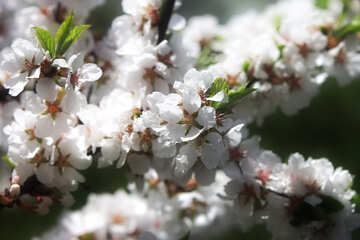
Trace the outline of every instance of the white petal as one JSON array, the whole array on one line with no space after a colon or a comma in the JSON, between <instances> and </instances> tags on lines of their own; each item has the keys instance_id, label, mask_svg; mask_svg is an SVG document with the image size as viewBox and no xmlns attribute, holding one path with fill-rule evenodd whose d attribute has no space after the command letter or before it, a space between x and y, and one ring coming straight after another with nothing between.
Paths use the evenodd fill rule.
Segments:
<instances>
[{"instance_id":1,"label":"white petal","mask_svg":"<svg viewBox=\"0 0 360 240\"><path fill-rule=\"evenodd\" d=\"M219 91L218 93L211 97L210 97L206 99L210 101L221 102L226 102L229 100L225 97L227 97L224 91Z\"/></svg>"},{"instance_id":2,"label":"white petal","mask_svg":"<svg viewBox=\"0 0 360 240\"><path fill-rule=\"evenodd\" d=\"M175 157L174 162L174 172L175 176L180 177L186 175L188 172L194 165L197 159L197 153L195 145L192 143L188 143L180 148L178 155Z\"/></svg>"},{"instance_id":3,"label":"white petal","mask_svg":"<svg viewBox=\"0 0 360 240\"><path fill-rule=\"evenodd\" d=\"M229 130L230 131L226 134L226 138L231 148L233 148L239 145L242 140L243 134L242 132L244 127L244 124L240 124Z\"/></svg>"},{"instance_id":4,"label":"white petal","mask_svg":"<svg viewBox=\"0 0 360 240\"><path fill-rule=\"evenodd\" d=\"M83 65L84 61L83 62L84 56L82 53L77 53L79 54L75 54L70 57L68 61L68 65L71 67L73 72L75 72Z\"/></svg>"},{"instance_id":5,"label":"white petal","mask_svg":"<svg viewBox=\"0 0 360 240\"><path fill-rule=\"evenodd\" d=\"M173 14L170 20L169 25L169 29L170 29L174 31L179 31L185 28L186 22L185 18L182 16L178 14Z\"/></svg>"},{"instance_id":6,"label":"white petal","mask_svg":"<svg viewBox=\"0 0 360 240\"><path fill-rule=\"evenodd\" d=\"M82 175L77 171L73 168L69 167L68 167L64 169L63 177L69 181L72 182L72 181L81 182L85 182L85 179L83 175Z\"/></svg>"},{"instance_id":7,"label":"white petal","mask_svg":"<svg viewBox=\"0 0 360 240\"><path fill-rule=\"evenodd\" d=\"M150 166L150 159L145 155L136 154L132 154L128 156L127 161L128 164L132 172L132 173L141 175L147 172Z\"/></svg>"},{"instance_id":8,"label":"white petal","mask_svg":"<svg viewBox=\"0 0 360 240\"><path fill-rule=\"evenodd\" d=\"M90 64L85 64L80 68L78 73L79 75L79 80L81 83L88 82L92 82L98 80L102 75L102 70L96 64L92 64L88 63Z\"/></svg>"},{"instance_id":9,"label":"white petal","mask_svg":"<svg viewBox=\"0 0 360 240\"><path fill-rule=\"evenodd\" d=\"M185 74L184 79L184 83L189 86L190 86L196 90L196 91L203 90L201 91L206 91L211 85L213 81L214 80L212 75L207 71L198 71L195 69L191 69Z\"/></svg>"},{"instance_id":10,"label":"white petal","mask_svg":"<svg viewBox=\"0 0 360 240\"><path fill-rule=\"evenodd\" d=\"M41 68L37 67L39 68L37 68L33 71L32 72L27 78L28 79L39 79L41 74Z\"/></svg>"},{"instance_id":11,"label":"white petal","mask_svg":"<svg viewBox=\"0 0 360 240\"><path fill-rule=\"evenodd\" d=\"M217 133L212 132L207 135L206 135L205 139L207 143L202 147L202 152L201 159L204 164L208 169L212 169L216 168L219 164L221 159L225 157L225 149L224 145L222 141L222 136Z\"/></svg>"},{"instance_id":12,"label":"white petal","mask_svg":"<svg viewBox=\"0 0 360 240\"><path fill-rule=\"evenodd\" d=\"M35 130L35 134L36 136L41 138L48 137L50 134L54 129L53 124L53 120L48 116L44 116L40 118L39 119L36 124Z\"/></svg>"},{"instance_id":13,"label":"white petal","mask_svg":"<svg viewBox=\"0 0 360 240\"><path fill-rule=\"evenodd\" d=\"M70 114L74 113L78 113L82 107L82 106L86 105L87 101L85 96L79 91L71 89L67 89L67 92L61 103L62 110L67 113Z\"/></svg>"},{"instance_id":14,"label":"white petal","mask_svg":"<svg viewBox=\"0 0 360 240\"><path fill-rule=\"evenodd\" d=\"M192 126L190 130L186 136L179 138L182 140L180 141L186 142L194 140L198 137L200 136L200 134L206 129L199 129L193 126ZM183 133L184 135L184 132Z\"/></svg>"},{"instance_id":15,"label":"white petal","mask_svg":"<svg viewBox=\"0 0 360 240\"><path fill-rule=\"evenodd\" d=\"M182 93L183 95L183 106L186 111L190 114L192 114L200 109L201 105L201 99L198 93L193 89L186 87Z\"/></svg>"},{"instance_id":16,"label":"white petal","mask_svg":"<svg viewBox=\"0 0 360 240\"><path fill-rule=\"evenodd\" d=\"M30 61L33 57L39 53L39 51L30 41L23 39L16 39L12 44L11 46L15 53L20 57L28 59Z\"/></svg>"},{"instance_id":17,"label":"white petal","mask_svg":"<svg viewBox=\"0 0 360 240\"><path fill-rule=\"evenodd\" d=\"M113 164L113 162L117 160L120 156L121 151L121 147L116 141L106 140L107 141L103 141L101 147L102 157L100 158L98 163L98 167L105 167Z\"/></svg>"},{"instance_id":18,"label":"white petal","mask_svg":"<svg viewBox=\"0 0 360 240\"><path fill-rule=\"evenodd\" d=\"M203 164L197 164L195 168L195 173L196 179L199 184L203 186L207 186L214 182L215 181L216 171L215 169L211 170L207 169Z\"/></svg>"},{"instance_id":19,"label":"white petal","mask_svg":"<svg viewBox=\"0 0 360 240\"><path fill-rule=\"evenodd\" d=\"M51 102L55 101L55 100L57 96L58 90L57 86L52 79L48 78L43 78L39 80L38 80L36 85L36 89L37 95L43 99L48 101Z\"/></svg>"},{"instance_id":20,"label":"white petal","mask_svg":"<svg viewBox=\"0 0 360 240\"><path fill-rule=\"evenodd\" d=\"M21 70L23 63L21 60L20 62L14 51L9 47L4 49L1 52L1 69L7 72L11 73L15 73Z\"/></svg>"},{"instance_id":21,"label":"white petal","mask_svg":"<svg viewBox=\"0 0 360 240\"><path fill-rule=\"evenodd\" d=\"M54 175L55 167L52 167L45 163L44 164L40 164L39 167L35 168L34 170L39 181L44 184L50 186L54 178Z\"/></svg>"},{"instance_id":22,"label":"white petal","mask_svg":"<svg viewBox=\"0 0 360 240\"><path fill-rule=\"evenodd\" d=\"M53 61L53 65L63 68L69 68L69 66L67 62L66 63L65 59L56 59Z\"/></svg>"},{"instance_id":23,"label":"white petal","mask_svg":"<svg viewBox=\"0 0 360 240\"><path fill-rule=\"evenodd\" d=\"M10 95L15 96L19 95L24 89L28 82L28 81L26 78L26 74L24 73L22 74L17 74L8 79L7 80L4 85L5 88L10 89L9 92Z\"/></svg>"},{"instance_id":24,"label":"white petal","mask_svg":"<svg viewBox=\"0 0 360 240\"><path fill-rule=\"evenodd\" d=\"M216 112L214 108L212 107L206 106L201 108L196 119L197 122L205 128L205 130L209 129L215 126L216 124Z\"/></svg>"},{"instance_id":25,"label":"white petal","mask_svg":"<svg viewBox=\"0 0 360 240\"><path fill-rule=\"evenodd\" d=\"M160 138L158 138L152 141L152 151L155 156L159 158L170 158L176 155L176 144L172 142L168 141L164 141L162 142Z\"/></svg>"},{"instance_id":26,"label":"white petal","mask_svg":"<svg viewBox=\"0 0 360 240\"><path fill-rule=\"evenodd\" d=\"M38 114L44 111L45 111L46 108L44 104L42 104L41 100L34 92L30 91L25 91L21 96L21 102L23 106L26 106L26 109L29 110L35 114Z\"/></svg>"}]
</instances>

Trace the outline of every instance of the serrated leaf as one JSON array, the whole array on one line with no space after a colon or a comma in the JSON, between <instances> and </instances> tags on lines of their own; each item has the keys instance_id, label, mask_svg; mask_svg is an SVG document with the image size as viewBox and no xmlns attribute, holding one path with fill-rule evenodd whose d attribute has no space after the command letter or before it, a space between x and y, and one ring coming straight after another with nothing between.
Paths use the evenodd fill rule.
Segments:
<instances>
[{"instance_id":1,"label":"serrated leaf","mask_svg":"<svg viewBox=\"0 0 360 240\"><path fill-rule=\"evenodd\" d=\"M70 47L82 34L82 33L90 27L90 25L82 25L80 26L76 26L72 29L67 37L61 47L60 46L57 53L60 55L63 55Z\"/></svg>"},{"instance_id":2,"label":"serrated leaf","mask_svg":"<svg viewBox=\"0 0 360 240\"><path fill-rule=\"evenodd\" d=\"M206 93L206 97L210 98L222 91L225 95L226 100L227 99L228 91L229 91L228 86L226 80L221 78L220 78L215 79L215 80L207 91ZM216 110L222 103L223 102L210 101L211 106L215 108Z\"/></svg>"},{"instance_id":3,"label":"serrated leaf","mask_svg":"<svg viewBox=\"0 0 360 240\"><path fill-rule=\"evenodd\" d=\"M359 15L355 17L354 18L351 22L340 28L334 31L334 34L336 37L343 38L349 35L354 34L360 31L360 15Z\"/></svg>"},{"instance_id":4,"label":"serrated leaf","mask_svg":"<svg viewBox=\"0 0 360 240\"><path fill-rule=\"evenodd\" d=\"M245 84L238 87L232 89L228 91L228 101L229 102L220 104L216 109L221 112L231 112L231 108L239 101L244 98L251 93L255 91L255 89L247 87L247 84Z\"/></svg>"},{"instance_id":5,"label":"serrated leaf","mask_svg":"<svg viewBox=\"0 0 360 240\"><path fill-rule=\"evenodd\" d=\"M54 57L55 53L55 47L54 40L51 34L46 30L38 27L34 27L35 33L38 40L40 44L45 51L48 51L51 57Z\"/></svg>"},{"instance_id":6,"label":"serrated leaf","mask_svg":"<svg viewBox=\"0 0 360 240\"><path fill-rule=\"evenodd\" d=\"M15 168L16 167L16 163L11 160L7 155L4 155L2 158L3 161L7 163L10 168Z\"/></svg>"},{"instance_id":7,"label":"serrated leaf","mask_svg":"<svg viewBox=\"0 0 360 240\"><path fill-rule=\"evenodd\" d=\"M329 8L329 0L315 0L315 3L314 3L317 8L325 10Z\"/></svg>"},{"instance_id":8,"label":"serrated leaf","mask_svg":"<svg viewBox=\"0 0 360 240\"><path fill-rule=\"evenodd\" d=\"M214 81L210 87L206 92L206 96L209 97L215 96L218 92L223 91L227 94L229 90L227 84L226 80L222 78L218 78L214 80Z\"/></svg>"},{"instance_id":9,"label":"serrated leaf","mask_svg":"<svg viewBox=\"0 0 360 240\"><path fill-rule=\"evenodd\" d=\"M69 12L71 13L66 17L64 21L60 26L56 33L55 39L55 43L56 51L55 50L56 56L60 56L60 50L63 49L63 45L70 33L73 28L74 23L74 19L73 12Z\"/></svg>"}]
</instances>

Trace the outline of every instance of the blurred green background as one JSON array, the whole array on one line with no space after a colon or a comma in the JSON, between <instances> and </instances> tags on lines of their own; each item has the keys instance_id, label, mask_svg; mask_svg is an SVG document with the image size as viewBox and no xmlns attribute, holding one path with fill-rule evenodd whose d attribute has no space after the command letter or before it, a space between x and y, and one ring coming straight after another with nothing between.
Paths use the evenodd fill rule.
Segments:
<instances>
[{"instance_id":1,"label":"blurred green background","mask_svg":"<svg viewBox=\"0 0 360 240\"><path fill-rule=\"evenodd\" d=\"M355 81L349 86L340 88L333 79L323 84L319 95L313 99L312 104L295 116L288 117L279 112L268 117L262 127L251 126L251 133L261 135L263 148L272 150L283 158L287 158L291 153L299 152L308 157L327 157L337 166L341 166L346 169L350 169L352 174L360 177L360 164L359 160L360 148L360 81ZM23 211L6 210L0 211L0 239L17 240L26 240L45 231L55 223L62 210L58 209L43 217ZM183 6L179 12L188 18L195 15L212 14L218 16L221 22L225 22L231 15L244 11L250 8L261 9L276 0L183 0ZM101 193L114 191L121 186L124 181L120 170L110 168L99 171L93 168L86 172L87 185L74 195L78 201L74 207L76 209L83 205L89 192ZM99 33L104 33L111 23L112 19L121 13L121 0L108 0L106 5L100 7L94 11L89 21ZM214 236L214 239L224 240L243 239L270 239L269 234L264 231L262 226L256 226L251 232L243 234L237 229ZM356 177L354 185L356 190L360 192L360 183ZM354 234L353 239L360 239L360 230Z\"/></svg>"}]
</instances>

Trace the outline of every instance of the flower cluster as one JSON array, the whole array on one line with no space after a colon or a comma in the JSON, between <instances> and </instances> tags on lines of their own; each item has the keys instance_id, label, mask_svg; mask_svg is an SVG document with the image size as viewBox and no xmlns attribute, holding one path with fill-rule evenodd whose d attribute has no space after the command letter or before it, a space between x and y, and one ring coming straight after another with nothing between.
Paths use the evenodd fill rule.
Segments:
<instances>
[{"instance_id":1,"label":"flower cluster","mask_svg":"<svg viewBox=\"0 0 360 240\"><path fill-rule=\"evenodd\" d=\"M286 163L270 151L261 149L258 136L249 136L246 126L253 121L262 123L265 117L279 108L286 114L294 114L309 104L323 82L333 76L344 86L360 74L359 5L356 0L301 1L293 0L281 1L260 13L251 12L232 18L226 25L220 25L213 16L194 17L186 24L185 18L173 12L182 4L173 0L122 0L124 15L117 17L103 39L95 38L88 25L83 25L91 9L103 3L102 0L70 1L44 0L38 1L19 0L0 4L0 17L7 28L0 32L0 77L3 95L0 99L1 148L6 153L3 158L10 167L0 169L7 177L0 180L0 207L16 206L45 215L56 202L69 206L74 201L71 194L85 179L80 172L95 164L99 167L115 166L124 169L128 178L130 194L120 190L114 195L93 195L82 210L64 215L59 226L45 235L42 239L180 239L189 231L195 236L209 233L209 227L216 232L236 222L243 230L257 223L265 223L275 239L350 239L352 230L359 226L360 220L351 201L358 195L351 189L353 177L347 170L336 168L326 159L306 160L299 154L292 155Z\"/></svg>"}]
</instances>

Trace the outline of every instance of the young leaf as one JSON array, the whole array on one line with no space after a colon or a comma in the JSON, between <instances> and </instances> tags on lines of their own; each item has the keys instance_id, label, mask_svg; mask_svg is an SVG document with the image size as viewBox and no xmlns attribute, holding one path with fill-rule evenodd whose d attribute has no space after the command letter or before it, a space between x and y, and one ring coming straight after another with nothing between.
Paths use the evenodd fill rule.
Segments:
<instances>
[{"instance_id":1,"label":"young leaf","mask_svg":"<svg viewBox=\"0 0 360 240\"><path fill-rule=\"evenodd\" d=\"M242 70L246 73L248 72L250 65L251 64L247 61L245 61L242 66Z\"/></svg>"},{"instance_id":2,"label":"young leaf","mask_svg":"<svg viewBox=\"0 0 360 240\"><path fill-rule=\"evenodd\" d=\"M282 59L283 58L285 45L278 45L278 49L280 54L279 55L279 59Z\"/></svg>"},{"instance_id":3,"label":"young leaf","mask_svg":"<svg viewBox=\"0 0 360 240\"><path fill-rule=\"evenodd\" d=\"M228 101L229 102L220 104L217 108L218 111L223 112L231 112L231 108L239 101L254 91L255 91L255 89L247 87L247 84L245 84L235 88L228 91Z\"/></svg>"},{"instance_id":4,"label":"young leaf","mask_svg":"<svg viewBox=\"0 0 360 240\"><path fill-rule=\"evenodd\" d=\"M227 82L222 78L218 78L214 80L214 81L208 90L207 89L206 95L207 97L211 97L216 95L218 92L223 91L227 94L228 93L228 89Z\"/></svg>"},{"instance_id":5,"label":"young leaf","mask_svg":"<svg viewBox=\"0 0 360 240\"><path fill-rule=\"evenodd\" d=\"M336 30L335 30L334 34L336 37L343 38L349 35L354 34L360 31L360 15L359 15L355 17L354 18L351 22L340 28Z\"/></svg>"},{"instance_id":6,"label":"young leaf","mask_svg":"<svg viewBox=\"0 0 360 240\"><path fill-rule=\"evenodd\" d=\"M315 5L317 8L325 10L328 9L329 5L329 0L315 0Z\"/></svg>"},{"instance_id":7,"label":"young leaf","mask_svg":"<svg viewBox=\"0 0 360 240\"><path fill-rule=\"evenodd\" d=\"M276 16L273 21L273 23L275 26L277 32L279 32L281 27L282 19L282 17L280 16Z\"/></svg>"},{"instance_id":8,"label":"young leaf","mask_svg":"<svg viewBox=\"0 0 360 240\"><path fill-rule=\"evenodd\" d=\"M199 70L200 69L205 69L214 64L216 64L215 53L210 47L211 46L206 45L203 49L200 55L197 60L196 64L196 68Z\"/></svg>"},{"instance_id":9,"label":"young leaf","mask_svg":"<svg viewBox=\"0 0 360 240\"><path fill-rule=\"evenodd\" d=\"M35 33L40 44L45 51L48 51L51 57L54 57L55 53L55 48L54 41L52 36L49 32L44 29L38 27L34 27Z\"/></svg>"},{"instance_id":10,"label":"young leaf","mask_svg":"<svg viewBox=\"0 0 360 240\"><path fill-rule=\"evenodd\" d=\"M315 206L321 208L325 211L326 214L332 214L340 211L344 209L344 205L338 200L330 196L329 196L324 195L319 197L323 200L322 201L318 206Z\"/></svg>"},{"instance_id":11,"label":"young leaf","mask_svg":"<svg viewBox=\"0 0 360 240\"><path fill-rule=\"evenodd\" d=\"M206 93L206 97L210 98L211 97L215 96L217 94L222 91L224 95L224 96L227 100L227 95L229 90L227 84L227 83L224 79L220 78L217 78L212 84ZM214 101L210 101L211 106L215 108L215 109L219 108L217 107L222 104L222 102Z\"/></svg>"},{"instance_id":12,"label":"young leaf","mask_svg":"<svg viewBox=\"0 0 360 240\"><path fill-rule=\"evenodd\" d=\"M2 158L2 160L6 162L10 168L15 168L16 167L16 163L11 160L7 155L4 155Z\"/></svg>"},{"instance_id":13,"label":"young leaf","mask_svg":"<svg viewBox=\"0 0 360 240\"><path fill-rule=\"evenodd\" d=\"M80 26L75 26L70 32L61 46L59 46L59 48L56 54L63 55L69 48L82 34L82 33L90 27L90 25L82 25Z\"/></svg>"},{"instance_id":14,"label":"young leaf","mask_svg":"<svg viewBox=\"0 0 360 240\"><path fill-rule=\"evenodd\" d=\"M63 49L63 45L66 39L69 35L73 27L74 23L74 19L73 12L70 12L70 13L66 18L59 28L56 33L55 40L56 52L55 50L56 56L61 56L60 52L59 50Z\"/></svg>"},{"instance_id":15,"label":"young leaf","mask_svg":"<svg viewBox=\"0 0 360 240\"><path fill-rule=\"evenodd\" d=\"M343 22L346 18L348 14L351 9L351 4L349 0L342 0L343 5L342 12L338 19L338 26L342 26Z\"/></svg>"}]
</instances>

